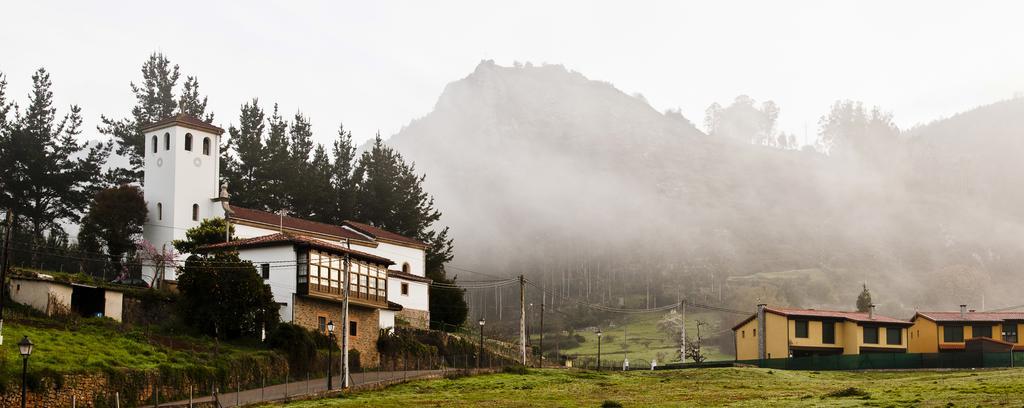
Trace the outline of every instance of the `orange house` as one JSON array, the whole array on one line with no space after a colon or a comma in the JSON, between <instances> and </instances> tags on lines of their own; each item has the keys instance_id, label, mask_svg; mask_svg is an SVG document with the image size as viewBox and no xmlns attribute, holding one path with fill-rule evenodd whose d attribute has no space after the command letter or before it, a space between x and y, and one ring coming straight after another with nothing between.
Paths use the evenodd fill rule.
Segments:
<instances>
[{"instance_id":1,"label":"orange house","mask_svg":"<svg viewBox=\"0 0 1024 408\"><path fill-rule=\"evenodd\" d=\"M907 349L907 327L912 324L907 321L879 315L873 311L861 312L782 308L759 305L758 312L737 324L733 327L737 360L765 359L822 355L876 353L905 353Z\"/></svg>"},{"instance_id":2,"label":"orange house","mask_svg":"<svg viewBox=\"0 0 1024 408\"><path fill-rule=\"evenodd\" d=\"M961 311L924 312L918 311L910 321L914 323L909 330L908 336L909 344L908 351L912 353L932 353L965 350L968 340L984 338L1004 344L1014 350L1024 350L1024 342L1018 334L1021 327L1024 323L1024 312L979 312L968 310L966 305L961 305Z\"/></svg>"}]
</instances>

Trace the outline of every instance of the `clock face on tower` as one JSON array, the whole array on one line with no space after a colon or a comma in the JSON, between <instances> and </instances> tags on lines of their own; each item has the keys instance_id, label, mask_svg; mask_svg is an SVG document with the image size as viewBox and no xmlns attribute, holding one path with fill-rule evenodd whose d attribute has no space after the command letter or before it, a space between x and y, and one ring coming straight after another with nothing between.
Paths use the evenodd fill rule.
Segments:
<instances>
[{"instance_id":1,"label":"clock face on tower","mask_svg":"<svg viewBox=\"0 0 1024 408\"><path fill-rule=\"evenodd\" d=\"M202 163L201 159L197 157L193 161L193 163L196 167L200 167Z\"/></svg>"},{"instance_id":2,"label":"clock face on tower","mask_svg":"<svg viewBox=\"0 0 1024 408\"><path fill-rule=\"evenodd\" d=\"M162 167L163 163L163 159L161 158L159 158L156 160L156 164L158 167Z\"/></svg>"}]
</instances>

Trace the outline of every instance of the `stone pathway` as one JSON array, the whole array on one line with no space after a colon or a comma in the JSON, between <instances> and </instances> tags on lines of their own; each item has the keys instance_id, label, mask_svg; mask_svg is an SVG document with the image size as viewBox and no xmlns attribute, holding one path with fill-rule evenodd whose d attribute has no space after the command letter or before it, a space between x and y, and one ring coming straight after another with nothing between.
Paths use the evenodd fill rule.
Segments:
<instances>
[{"instance_id":1,"label":"stone pathway","mask_svg":"<svg viewBox=\"0 0 1024 408\"><path fill-rule=\"evenodd\" d=\"M265 402L303 398L314 395L327 393L327 379L324 377L307 381L299 381L236 392L223 392L218 396L222 407L233 407ZM351 388L358 389L391 384L408 380L419 379L443 376L444 370L409 370L407 371L388 371L353 373L350 377ZM183 400L174 402L160 403L159 407L189 407L189 400ZM194 397L192 404L209 403L213 401L212 396ZM336 392L341 389L340 378L334 377L332 391Z\"/></svg>"}]
</instances>

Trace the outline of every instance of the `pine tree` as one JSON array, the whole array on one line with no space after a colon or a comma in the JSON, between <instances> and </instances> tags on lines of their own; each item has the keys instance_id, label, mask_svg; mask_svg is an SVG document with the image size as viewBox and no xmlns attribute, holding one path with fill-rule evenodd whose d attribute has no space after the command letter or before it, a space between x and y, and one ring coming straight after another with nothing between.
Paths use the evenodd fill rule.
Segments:
<instances>
[{"instance_id":1,"label":"pine tree","mask_svg":"<svg viewBox=\"0 0 1024 408\"><path fill-rule=\"evenodd\" d=\"M324 222L330 222L330 217L334 210L334 205L331 179L332 173L332 165L323 145L318 144L313 154L312 161L307 164L307 169L301 180L296 180L296 185L301 187L294 203L296 213L315 221Z\"/></svg>"},{"instance_id":2,"label":"pine tree","mask_svg":"<svg viewBox=\"0 0 1024 408\"><path fill-rule=\"evenodd\" d=\"M426 177L416 175L414 166L405 163L404 158L391 147L384 145L379 133L371 149L363 153L353 176L357 183L357 194L356 211L358 218L374 225L403 235L421 238L431 224L438 220L442 214L433 207L433 198L423 190L422 184Z\"/></svg>"},{"instance_id":3,"label":"pine tree","mask_svg":"<svg viewBox=\"0 0 1024 408\"><path fill-rule=\"evenodd\" d=\"M207 97L199 95L199 83L197 77L189 76L184 83L182 93L178 101L178 112L192 116L208 123L212 123L214 117L213 113L206 113L207 101Z\"/></svg>"},{"instance_id":4,"label":"pine tree","mask_svg":"<svg viewBox=\"0 0 1024 408\"><path fill-rule=\"evenodd\" d=\"M223 172L223 179L228 183L231 194L231 203L244 207L267 209L264 202L265 188L261 175L267 160L264 144L265 125L265 113L259 105L258 100L254 98L251 102L242 105L240 114L238 127L233 126L229 127L229 135L228 148L223 150L221 160Z\"/></svg>"},{"instance_id":5,"label":"pine tree","mask_svg":"<svg viewBox=\"0 0 1024 408\"><path fill-rule=\"evenodd\" d=\"M284 182L285 192L292 210L297 216L318 221L322 219L323 211L319 208L324 207L327 203L318 202L319 197L324 196L322 191L314 191L308 184L313 176L310 159L314 144L312 137L311 125L308 119L299 112L295 115L289 131L288 161L285 167L287 171Z\"/></svg>"},{"instance_id":6,"label":"pine tree","mask_svg":"<svg viewBox=\"0 0 1024 408\"><path fill-rule=\"evenodd\" d=\"M344 129L343 125L339 125L338 137L333 144L333 154L334 160L331 179L334 208L329 222L339 224L346 220L354 218L355 208L356 186L353 174L356 156L356 149L353 142L351 132Z\"/></svg>"},{"instance_id":7,"label":"pine tree","mask_svg":"<svg viewBox=\"0 0 1024 408\"><path fill-rule=\"evenodd\" d=\"M71 106L70 111L58 121L56 109L53 105L50 75L42 67L32 76L33 86L24 114L16 110L14 121L7 124L2 141L5 171L1 206L28 220L33 237L39 238L59 220L77 221L81 213L88 204L90 198L100 186L102 168L111 150L110 144L80 142L82 115L79 106Z\"/></svg>"},{"instance_id":8,"label":"pine tree","mask_svg":"<svg viewBox=\"0 0 1024 408\"><path fill-rule=\"evenodd\" d=\"M173 115L179 111L211 122L214 116L206 114L206 97L200 98L198 92L198 79L191 77L187 78L186 87L180 100L175 100L174 89L180 77L179 65L172 65L169 59L163 53L152 53L141 68L143 80L141 84L129 83L137 101L130 118L114 119L101 114L102 125L97 128L101 133L112 136L117 144L117 154L128 158L130 167L119 172L116 181L125 182L134 181L141 182L143 178L142 168L145 150L145 140L142 130L145 126Z\"/></svg>"},{"instance_id":9,"label":"pine tree","mask_svg":"<svg viewBox=\"0 0 1024 408\"><path fill-rule=\"evenodd\" d=\"M862 292L858 296L856 304L857 310L860 312L868 312L873 304L870 293L868 289L864 283Z\"/></svg>"},{"instance_id":10,"label":"pine tree","mask_svg":"<svg viewBox=\"0 0 1024 408\"><path fill-rule=\"evenodd\" d=\"M83 218L81 231L85 233L79 235L88 240L92 234L104 243L113 271L118 272L122 270L122 262L125 254L130 252L138 235L143 232L143 225L147 219L147 209L142 190L136 186L123 185L118 187L104 189L98 192L90 204L88 214Z\"/></svg>"},{"instance_id":11,"label":"pine tree","mask_svg":"<svg viewBox=\"0 0 1024 408\"><path fill-rule=\"evenodd\" d=\"M267 121L269 130L265 148L265 154L266 160L259 173L258 180L262 181L265 185L263 202L265 210L276 211L284 209L291 210L290 186L287 184L292 180L290 162L291 153L288 132L288 122L280 116L278 106L275 104L273 113Z\"/></svg>"},{"instance_id":12,"label":"pine tree","mask_svg":"<svg viewBox=\"0 0 1024 408\"><path fill-rule=\"evenodd\" d=\"M10 133L10 127L8 122L8 118L12 104L7 101L6 88L7 86L6 75L0 72L0 174L8 175L13 174L12 161L8 160L8 153ZM4 196L8 191L6 184L10 177L0 177L0 199L6 202L10 198Z\"/></svg>"},{"instance_id":13,"label":"pine tree","mask_svg":"<svg viewBox=\"0 0 1024 408\"><path fill-rule=\"evenodd\" d=\"M432 328L444 330L459 326L465 322L468 314L468 306L465 300L465 289L445 288L430 286L429 291L429 305ZM453 240L448 237L449 228L445 227L438 233L430 231L426 240L428 246L425 257L426 276L435 282L452 284L456 284L456 277L448 277L444 266L454 258Z\"/></svg>"},{"instance_id":14,"label":"pine tree","mask_svg":"<svg viewBox=\"0 0 1024 408\"><path fill-rule=\"evenodd\" d=\"M442 215L434 207L433 199L423 188L425 176L417 175L414 165L407 164L401 154L385 145L378 133L371 149L363 153L353 175L358 199L355 206L358 218L379 227L407 236L415 237L428 244L426 252L426 275L435 281L451 283L456 280L447 278L444 265L453 258L453 241L448 236L448 227L438 232L429 229ZM431 287L430 313L437 321L456 326L463 324L468 311L462 290L445 290Z\"/></svg>"}]
</instances>

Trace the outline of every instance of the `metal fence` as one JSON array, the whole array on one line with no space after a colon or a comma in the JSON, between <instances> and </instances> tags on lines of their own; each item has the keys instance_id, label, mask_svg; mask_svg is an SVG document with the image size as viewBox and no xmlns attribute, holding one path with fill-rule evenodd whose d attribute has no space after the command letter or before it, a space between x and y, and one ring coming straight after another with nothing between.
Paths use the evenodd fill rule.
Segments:
<instances>
[{"instance_id":1,"label":"metal fence","mask_svg":"<svg viewBox=\"0 0 1024 408\"><path fill-rule=\"evenodd\" d=\"M678 363L667 364L656 369L705 368L731 366L739 364L766 368L788 370L813 370L817 371L838 370L908 369L955 369L980 368L1024 367L1024 352L988 352L959 351L939 353L870 353L854 355L829 355L785 358L706 362L701 364L691 363L682 364Z\"/></svg>"},{"instance_id":2,"label":"metal fence","mask_svg":"<svg viewBox=\"0 0 1024 408\"><path fill-rule=\"evenodd\" d=\"M310 370L298 374L286 371L279 375L267 372L254 372L250 369L229 370L218 375L216 379L197 381L168 377L158 372L146 377L120 378L108 384L109 388L98 390L77 389L72 383L44 394L33 392L29 394L28 407L66 406L71 407L234 407L276 401L310 398L327 395L331 391L342 390L344 382L335 363L329 387L325 370ZM352 389L370 388L419 379L469 375L499 370L516 362L486 352L479 360L477 354L443 356L382 356L378 366L370 368L352 367L348 385Z\"/></svg>"},{"instance_id":3,"label":"metal fence","mask_svg":"<svg viewBox=\"0 0 1024 408\"><path fill-rule=\"evenodd\" d=\"M1024 353L959 351L943 353L873 353L853 355L841 355L815 356L774 359L738 361L736 363L747 364L767 368L798 370L856 370L879 369L956 369L1024 366Z\"/></svg>"}]
</instances>

